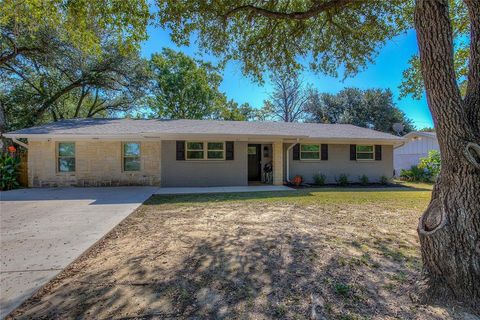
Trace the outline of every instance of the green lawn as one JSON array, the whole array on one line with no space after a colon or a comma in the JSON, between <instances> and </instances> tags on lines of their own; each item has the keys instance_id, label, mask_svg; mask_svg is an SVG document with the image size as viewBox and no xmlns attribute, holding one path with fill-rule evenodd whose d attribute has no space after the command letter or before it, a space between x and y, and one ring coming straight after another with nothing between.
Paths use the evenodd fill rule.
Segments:
<instances>
[{"instance_id":1,"label":"green lawn","mask_svg":"<svg viewBox=\"0 0 480 320\"><path fill-rule=\"evenodd\" d=\"M164 318L186 319L195 318L258 319L310 319L316 315L331 319L456 319L456 312L439 307L413 305L408 296L420 274L421 262L416 228L419 217L428 204L431 192L425 185L418 188L410 185L402 188L329 188L303 189L291 192L276 192L197 195L153 196L95 246L14 313L14 317L69 318Z\"/></svg>"}]
</instances>

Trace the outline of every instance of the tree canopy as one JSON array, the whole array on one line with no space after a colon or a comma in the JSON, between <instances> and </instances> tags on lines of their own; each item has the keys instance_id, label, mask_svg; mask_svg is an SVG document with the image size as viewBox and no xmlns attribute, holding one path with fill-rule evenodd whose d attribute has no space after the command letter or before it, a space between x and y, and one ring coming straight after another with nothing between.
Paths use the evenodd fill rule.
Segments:
<instances>
[{"instance_id":1,"label":"tree canopy","mask_svg":"<svg viewBox=\"0 0 480 320\"><path fill-rule=\"evenodd\" d=\"M208 1L168 0L158 0L160 24L172 30L172 39L178 44L188 44L192 33L196 32L199 46L221 58L241 61L245 73L260 79L266 70L278 70L285 67L296 69L301 67L299 61L305 60L312 69L336 76L340 65L343 69L346 77L364 68L376 55L381 45L388 39L411 26L412 18L404 19L405 10L412 12L412 2L400 0L384 1L347 1L343 0L317 1L294 0L290 1L240 1L234 0L216 1L214 5Z\"/></svg>"},{"instance_id":2,"label":"tree canopy","mask_svg":"<svg viewBox=\"0 0 480 320\"><path fill-rule=\"evenodd\" d=\"M102 116L111 116L116 114L120 111L127 111L134 107L144 95L147 88L149 76L146 61L140 58L138 51L123 52L116 42L110 40L109 36L104 36L101 51L97 53L86 53L78 49L70 42L60 40L52 30L44 40L43 51L32 53L27 57L19 55L0 66L0 74L3 79L0 89L0 98L1 110L4 115L6 129L10 130L49 121L67 118Z\"/></svg>"},{"instance_id":3,"label":"tree canopy","mask_svg":"<svg viewBox=\"0 0 480 320\"><path fill-rule=\"evenodd\" d=\"M41 34L46 35L49 31L53 30L61 41L69 41L76 49L91 53L99 51L102 46L102 38L97 31L101 30L109 34L111 38L123 50L138 48L140 42L147 38L146 28L152 16L149 11L147 1L140 0L98 0L94 1L82 0L78 1L52 0L47 1L39 0L2 0L0 7L0 26L2 33L0 64L10 60L19 55L27 55L33 52L43 51Z\"/></svg>"},{"instance_id":4,"label":"tree canopy","mask_svg":"<svg viewBox=\"0 0 480 320\"><path fill-rule=\"evenodd\" d=\"M392 92L388 89L384 90L380 89L372 89L362 90L355 88L345 88L337 94L324 93L320 93L316 90L310 91L310 98L306 108L307 116L307 121L326 123L345 123L373 129L385 132L396 133L392 126L395 122L404 124L404 132L415 130L411 120L394 104Z\"/></svg>"},{"instance_id":5,"label":"tree canopy","mask_svg":"<svg viewBox=\"0 0 480 320\"><path fill-rule=\"evenodd\" d=\"M169 119L214 119L237 120L248 120L255 116L253 110L247 103L240 106L234 101L227 101L226 95L220 91L219 87L223 78L218 68L208 63L191 58L183 53L168 49L164 49L161 53L153 54L150 63L153 76L152 80L153 84L147 108L152 111L151 116Z\"/></svg>"},{"instance_id":6,"label":"tree canopy","mask_svg":"<svg viewBox=\"0 0 480 320\"><path fill-rule=\"evenodd\" d=\"M449 11L453 29L456 39L454 54L455 66L455 73L463 95L465 94L467 82L468 68L468 63L470 52L469 44L470 40L469 34L470 30L470 22L467 8L462 0L449 0ZM417 53L410 58L409 66L403 73L403 79L400 85L401 95L403 97L410 95L415 99L419 99L423 96L425 89L420 66L420 59Z\"/></svg>"}]
</instances>

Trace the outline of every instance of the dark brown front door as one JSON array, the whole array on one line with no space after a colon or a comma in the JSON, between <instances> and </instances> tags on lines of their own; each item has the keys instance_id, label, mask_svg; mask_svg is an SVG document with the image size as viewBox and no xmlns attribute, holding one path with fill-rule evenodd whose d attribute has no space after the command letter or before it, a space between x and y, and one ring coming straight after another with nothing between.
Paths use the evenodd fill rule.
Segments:
<instances>
[{"instance_id":1,"label":"dark brown front door","mask_svg":"<svg viewBox=\"0 0 480 320\"><path fill-rule=\"evenodd\" d=\"M249 144L248 147L248 180L251 181L261 181L261 145L259 144Z\"/></svg>"}]
</instances>

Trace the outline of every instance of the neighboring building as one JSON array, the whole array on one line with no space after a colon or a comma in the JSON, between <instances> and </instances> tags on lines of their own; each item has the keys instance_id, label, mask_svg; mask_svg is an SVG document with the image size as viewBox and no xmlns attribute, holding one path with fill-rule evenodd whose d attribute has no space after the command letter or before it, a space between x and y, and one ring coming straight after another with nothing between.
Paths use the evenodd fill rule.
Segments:
<instances>
[{"instance_id":1,"label":"neighboring building","mask_svg":"<svg viewBox=\"0 0 480 320\"><path fill-rule=\"evenodd\" d=\"M435 132L410 132L403 137L407 140L404 145L395 149L394 154L394 163L395 173L398 177L402 169L409 169L413 166L418 165L420 158L427 157L430 150L439 150L438 140Z\"/></svg>"},{"instance_id":2,"label":"neighboring building","mask_svg":"<svg viewBox=\"0 0 480 320\"><path fill-rule=\"evenodd\" d=\"M267 163L271 164L273 177L270 181L274 184L282 184L295 175L302 175L307 182L312 182L314 174L321 172L327 176L327 182L333 182L341 174L348 174L350 181L357 181L359 176L366 174L373 183L383 177L393 177L393 148L402 144L403 138L377 131L345 124L331 124L190 120L81 119L61 121L8 133L4 135L21 144L17 139L25 137L28 141L28 167L29 187L53 186L150 185L169 186L239 186L264 180L264 168Z\"/></svg>"}]
</instances>

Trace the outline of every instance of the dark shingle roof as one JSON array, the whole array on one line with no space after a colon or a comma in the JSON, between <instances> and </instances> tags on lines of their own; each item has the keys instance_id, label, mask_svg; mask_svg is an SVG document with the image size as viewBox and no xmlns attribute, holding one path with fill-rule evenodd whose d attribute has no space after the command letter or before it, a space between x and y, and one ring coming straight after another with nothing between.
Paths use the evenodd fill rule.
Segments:
<instances>
[{"instance_id":1,"label":"dark shingle roof","mask_svg":"<svg viewBox=\"0 0 480 320\"><path fill-rule=\"evenodd\" d=\"M163 134L167 135L180 134L188 135L192 134L248 136L277 136L287 138L314 138L337 139L373 139L398 141L402 138L386 133L346 124L291 123L277 122L218 121L214 120L156 120L112 119L91 119L82 119L64 120L43 125L24 129L8 133L7 136L35 135L52 136L105 136L145 135L152 134L160 136Z\"/></svg>"}]
</instances>

